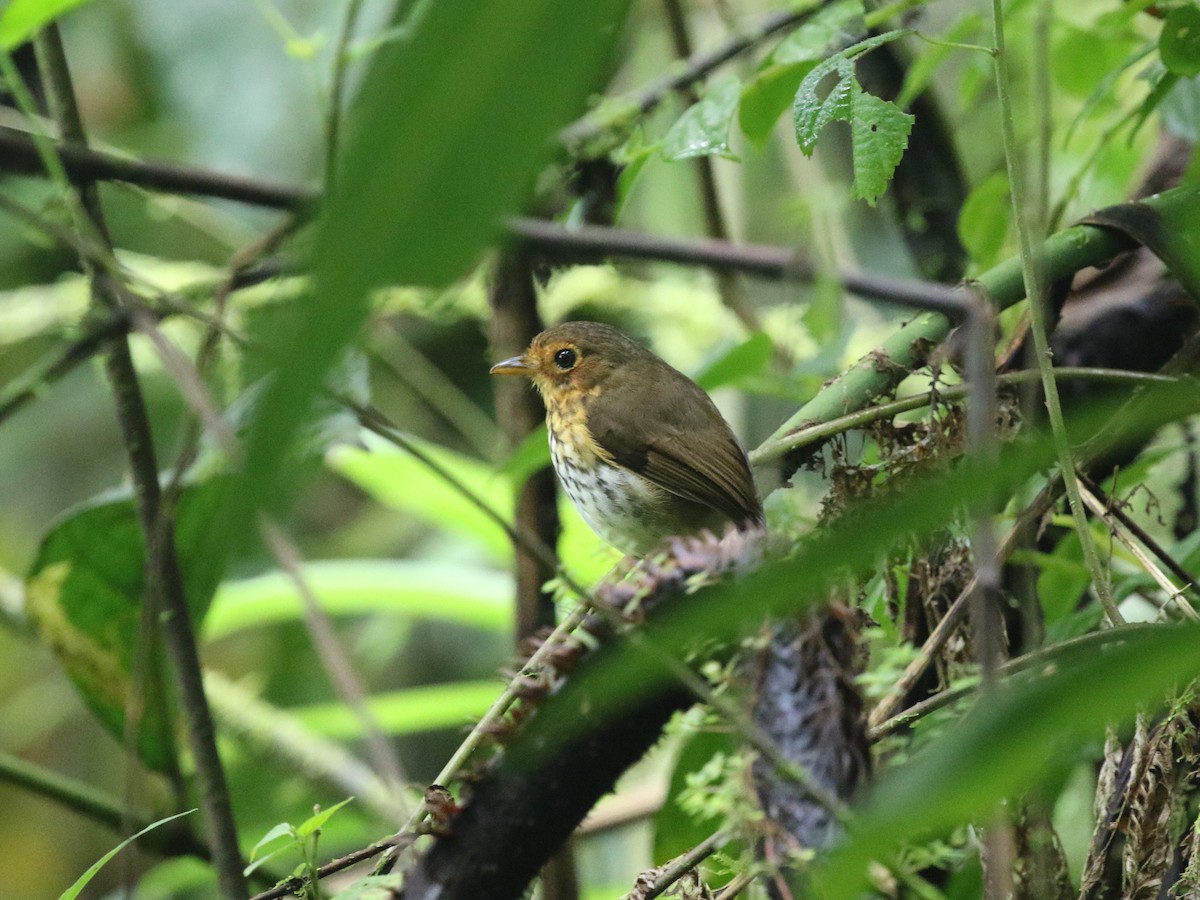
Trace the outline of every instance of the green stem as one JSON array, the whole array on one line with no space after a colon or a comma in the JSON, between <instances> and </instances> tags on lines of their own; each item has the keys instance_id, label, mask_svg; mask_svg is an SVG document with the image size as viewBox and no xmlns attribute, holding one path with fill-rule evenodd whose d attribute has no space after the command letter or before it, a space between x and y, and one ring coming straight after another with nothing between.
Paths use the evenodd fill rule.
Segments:
<instances>
[{"instance_id":1,"label":"green stem","mask_svg":"<svg viewBox=\"0 0 1200 900\"><path fill-rule=\"evenodd\" d=\"M1049 347L1044 303L1046 278L1042 258L1035 254L1030 226L1024 207L1024 175L1016 140L1007 56L1005 51L1002 0L991 0L995 46L995 76L1001 116L1004 153L1009 178L1025 293L1029 299L1030 324L1052 435L1070 509L1097 595L1112 625L1125 624L1111 592L1109 581L1090 532L1075 470L1075 465L1066 431L1052 365L1052 353Z\"/></svg>"}]
</instances>

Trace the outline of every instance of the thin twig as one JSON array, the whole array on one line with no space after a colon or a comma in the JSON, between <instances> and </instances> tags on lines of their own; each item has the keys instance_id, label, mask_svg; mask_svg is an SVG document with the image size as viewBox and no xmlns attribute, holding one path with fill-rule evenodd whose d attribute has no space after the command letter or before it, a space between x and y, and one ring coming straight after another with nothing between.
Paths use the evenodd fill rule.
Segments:
<instances>
[{"instance_id":1,"label":"thin twig","mask_svg":"<svg viewBox=\"0 0 1200 900\"><path fill-rule=\"evenodd\" d=\"M758 873L750 872L746 871L738 874L723 888L715 895L715 900L732 900L737 896L758 877Z\"/></svg>"},{"instance_id":2,"label":"thin twig","mask_svg":"<svg viewBox=\"0 0 1200 900\"><path fill-rule=\"evenodd\" d=\"M122 337L107 342L106 365L116 400L118 422L129 457L143 537L146 543L146 583L144 604L159 604L166 614L164 625L168 649L174 663L211 846L222 893L231 900L241 900L247 891L228 788L216 745L214 728L204 691L196 643L170 524L162 518L158 469L148 415L126 339ZM87 147L59 31L53 23L37 35L35 42L43 82L66 147ZM85 183L77 187L84 217L112 253L94 184ZM84 259L84 266L92 282L94 303L119 310L120 298L109 278Z\"/></svg>"},{"instance_id":3,"label":"thin twig","mask_svg":"<svg viewBox=\"0 0 1200 900\"><path fill-rule=\"evenodd\" d=\"M1182 597L1185 591L1195 588L1195 582L1173 559L1175 575L1184 577L1182 586L1176 587L1162 570L1138 544L1129 525L1134 524L1117 505L1103 502L1097 495L1081 477L1080 485L1082 499L1093 514L1109 525L1112 532L1164 592L1169 602L1173 601L1185 617L1194 621L1200 621L1200 613ZM1142 535L1148 536L1139 526Z\"/></svg>"},{"instance_id":4,"label":"thin twig","mask_svg":"<svg viewBox=\"0 0 1200 900\"><path fill-rule=\"evenodd\" d=\"M686 874L718 850L728 839L728 835L723 831L717 831L703 841L677 857L657 871L649 888L644 891L636 889L628 896L636 897L640 900L654 900Z\"/></svg>"},{"instance_id":5,"label":"thin twig","mask_svg":"<svg viewBox=\"0 0 1200 900\"><path fill-rule=\"evenodd\" d=\"M969 607L968 603L975 590L975 580L973 576L948 609L919 650L917 657L906 667L905 671L885 696L877 704L868 717L868 727L873 729L892 716L903 699L925 672L933 659L961 623ZM998 545L995 555L1002 560L1013 550L1024 523L1036 521L1052 507L1057 496L1056 483L1046 485Z\"/></svg>"},{"instance_id":6,"label":"thin twig","mask_svg":"<svg viewBox=\"0 0 1200 900\"><path fill-rule=\"evenodd\" d=\"M291 582L303 603L306 627L323 668L341 699L362 726L368 752L378 774L397 794L397 800L404 803L398 789L408 781L396 750L385 737L377 719L370 709L367 700L367 693L336 636L328 617L302 571L302 562L298 548L274 521L264 516L260 523L260 532L266 546L281 570Z\"/></svg>"},{"instance_id":7,"label":"thin twig","mask_svg":"<svg viewBox=\"0 0 1200 900\"><path fill-rule=\"evenodd\" d=\"M315 871L318 880L370 859L394 848L408 846L416 836L414 833L391 837L345 855L321 866ZM290 877L269 890L253 896L249 900L280 900L301 890L307 882L306 877L297 875Z\"/></svg>"},{"instance_id":8,"label":"thin twig","mask_svg":"<svg viewBox=\"0 0 1200 900\"><path fill-rule=\"evenodd\" d=\"M1137 630L1156 627L1152 625L1132 624L1121 628L1092 632L1065 640L1053 646L1040 648L1007 661L1000 666L997 673L1001 681L1044 664L1052 664L1065 651L1086 647L1098 650L1111 643L1118 643ZM871 741L877 741L909 726L920 719L936 711L949 706L977 690L977 685L967 684L946 689L869 728L868 735Z\"/></svg>"}]
</instances>

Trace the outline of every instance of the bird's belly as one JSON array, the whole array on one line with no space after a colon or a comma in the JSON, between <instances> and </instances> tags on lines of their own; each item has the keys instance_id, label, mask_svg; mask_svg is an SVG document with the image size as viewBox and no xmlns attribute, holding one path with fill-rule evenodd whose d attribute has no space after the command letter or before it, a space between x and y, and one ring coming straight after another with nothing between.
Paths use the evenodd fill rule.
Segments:
<instances>
[{"instance_id":1,"label":"bird's belly","mask_svg":"<svg viewBox=\"0 0 1200 900\"><path fill-rule=\"evenodd\" d=\"M706 521L692 521L692 515L682 519L679 499L631 471L611 464L595 456L589 459L579 453L566 451L561 441L551 438L551 446L554 468L562 485L583 519L602 539L624 553L641 557L655 548L667 535L691 533L710 524Z\"/></svg>"}]
</instances>

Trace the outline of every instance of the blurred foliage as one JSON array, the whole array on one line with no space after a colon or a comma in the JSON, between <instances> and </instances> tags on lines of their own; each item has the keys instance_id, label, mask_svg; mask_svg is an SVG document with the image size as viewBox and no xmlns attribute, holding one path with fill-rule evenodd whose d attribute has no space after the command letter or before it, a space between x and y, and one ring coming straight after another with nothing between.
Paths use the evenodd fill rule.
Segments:
<instances>
[{"instance_id":1,"label":"blurred foliage","mask_svg":"<svg viewBox=\"0 0 1200 900\"><path fill-rule=\"evenodd\" d=\"M608 150L624 167L612 190L616 224L658 234L705 236L698 163L712 166L717 201L736 240L794 247L817 278L737 281L758 327L731 312L729 281L686 265L593 263L537 272L540 310L547 322L589 317L620 324L700 381L751 448L903 320L901 312L841 292L839 268L917 278L909 237L935 226L894 184L905 166L961 168L966 190L943 242L960 244L972 276L1011 258L1017 249L992 76L990 22L970 3L795 2L796 21L684 91L636 115L628 93L680 68L660 5L643 0L318 3L313 0L163 4L148 0L12 0L0 10L0 44L26 82L37 87L29 35L59 15L83 115L94 147L325 191L329 200L266 253L286 274L231 291L232 258L281 222L281 213L107 183L100 190L123 280L161 323L130 338L166 486L179 487L174 516L179 557L199 634L244 851L272 875L281 857L306 869L384 836L503 688L496 673L513 655L513 550L506 530L523 478L549 461L542 431L506 450L488 384L490 267L505 215L546 211L566 224L587 220L595 198L567 191L561 130L582 116L599 131L574 151ZM10 217L0 233L0 405L27 391L24 406L0 417L0 748L128 803L141 823L193 805L167 663L140 643L144 552L108 386L95 356L59 373L60 353L98 324L74 250L46 233L73 227L61 184L0 172L0 193L51 226ZM981 896L978 824L1031 791L1049 808L1078 880L1093 826L1092 799L1104 731L1200 675L1195 625L1143 627L1103 640L1080 543L1067 516L1047 518L1059 542L1017 552L1012 561L1033 567L1049 656L984 705L962 698L877 745L877 785L854 806L848 842L810 871L822 896L858 896L880 863L931 898ZM754 575L743 597L718 587L654 633L664 647L686 648L696 634L738 635L864 571L856 596L870 617L861 687L871 701L883 696L914 656L906 601L918 532L965 537L964 502L1000 496L1005 526L1044 482L1051 454L1037 439L1010 449L997 471L945 470L850 522L818 528L852 491L889 493L915 465L956 455L952 439L896 449L886 425L836 440L766 502L773 527L800 555ZM1018 0L1005 4L1020 144L1045 150L1044 206L1051 229L1130 195L1167 133L1194 142L1200 133L1200 6L1193 2L1056 4ZM679 717L662 747L625 779L618 796L666 792L653 817L577 840L584 896L618 896L641 871L686 850L721 826L737 834L710 869L715 885L746 867L759 823L746 801L746 756L729 724L695 713ZM52 897L77 879L96 897L136 876L138 897L213 897L213 874L195 859L162 859L140 839L105 867L126 836L0 778L0 869L6 898ZM1107 489L1187 572L1200 566L1200 532L1177 527L1195 497L1193 443L1174 425L1160 431ZM1171 615L1160 585L1097 519L1093 528L1127 619L1154 623ZM1200 261L1195 203L1171 205L1146 239L1193 290ZM694 46L709 49L788 3L682 3ZM592 584L617 561L563 500L558 555L572 579ZM367 695L360 710L337 690L310 635L317 606ZM606 677L613 711L653 681L631 650ZM267 509L305 558L293 572L268 552L255 527ZM921 97L938 104L948 135L932 156L915 158ZM368 734L375 729L394 747L410 785L401 790L376 771ZM894 54L902 74L885 95L862 74L869 54ZM943 689L973 688L977 671L960 658L942 668ZM345 65L347 97L328 166L336 69ZM911 394L953 377L949 358L904 383ZM1142 411L1162 422L1195 414L1163 394ZM397 425L393 442L359 424L365 405ZM938 415L922 411L894 423L896 432L931 428ZM28 129L7 88L0 125ZM232 440L198 415L207 400L229 424ZM344 896L383 896L382 882L361 884ZM157 337L202 367L189 375ZM348 5L358 17L340 45ZM763 467L764 494L780 479Z\"/></svg>"}]
</instances>

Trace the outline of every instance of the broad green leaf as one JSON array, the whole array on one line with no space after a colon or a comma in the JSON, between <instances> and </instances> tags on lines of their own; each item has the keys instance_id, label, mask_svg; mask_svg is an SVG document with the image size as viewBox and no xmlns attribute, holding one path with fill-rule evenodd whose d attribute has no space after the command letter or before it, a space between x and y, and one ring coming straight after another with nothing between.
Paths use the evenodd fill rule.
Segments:
<instances>
[{"instance_id":1,"label":"broad green leaf","mask_svg":"<svg viewBox=\"0 0 1200 900\"><path fill-rule=\"evenodd\" d=\"M1072 27L1064 23L1055 29L1055 39L1050 58L1055 87L1067 95L1087 99L1111 73L1123 71L1123 64L1136 47L1131 33L1120 38L1114 35Z\"/></svg>"},{"instance_id":2,"label":"broad green leaf","mask_svg":"<svg viewBox=\"0 0 1200 900\"><path fill-rule=\"evenodd\" d=\"M1185 77L1190 77L1200 74L1200 9L1191 4L1174 8L1167 13L1159 39L1159 49L1163 64L1171 73Z\"/></svg>"},{"instance_id":3,"label":"broad green leaf","mask_svg":"<svg viewBox=\"0 0 1200 900\"><path fill-rule=\"evenodd\" d=\"M802 317L803 324L816 343L823 348L833 348L843 325L844 297L841 287L836 281L826 277L822 277L814 282L807 298L807 306Z\"/></svg>"},{"instance_id":4,"label":"broad green leaf","mask_svg":"<svg viewBox=\"0 0 1200 900\"><path fill-rule=\"evenodd\" d=\"M116 739L124 740L125 710L130 694L138 644L144 589L144 544L133 501L126 497L119 499L104 498L67 514L44 538L26 581L27 612L43 641L51 648L87 704ZM176 512L176 546L188 604L195 622L202 620L218 581L220 561L207 554L214 533L225 525L221 513L222 483L211 482L185 489ZM144 710L137 748L141 759L150 767L162 771L174 764L173 731L162 676L162 659L154 656L144 678Z\"/></svg>"},{"instance_id":5,"label":"broad green leaf","mask_svg":"<svg viewBox=\"0 0 1200 900\"><path fill-rule=\"evenodd\" d=\"M346 445L334 448L327 456L327 465L385 505L411 514L451 534L470 540L483 550L492 561L503 564L512 559L512 544L502 526L417 458L374 435L363 434L365 449ZM419 439L409 438L442 469L506 521L513 520L514 494L511 482L484 463ZM562 563L576 578L586 584L603 574L616 562L616 553L605 549L564 496L558 506L563 530L558 547Z\"/></svg>"},{"instance_id":6,"label":"broad green leaf","mask_svg":"<svg viewBox=\"0 0 1200 900\"><path fill-rule=\"evenodd\" d=\"M861 0L839 0L824 6L780 42L768 57L771 65L806 62L818 62L826 56L836 42L851 40L866 30L863 20L864 6Z\"/></svg>"},{"instance_id":7,"label":"broad green leaf","mask_svg":"<svg viewBox=\"0 0 1200 900\"><path fill-rule=\"evenodd\" d=\"M908 144L908 140L915 118L892 103L858 89L852 95L853 114L851 122L853 146L854 196L873 205L884 192Z\"/></svg>"},{"instance_id":8,"label":"broad green leaf","mask_svg":"<svg viewBox=\"0 0 1200 900\"><path fill-rule=\"evenodd\" d=\"M775 65L758 72L755 77L744 86L738 108L739 125L749 140L761 149L765 144L780 117L793 103L797 91L802 80L817 65L813 61Z\"/></svg>"},{"instance_id":9,"label":"broad green leaf","mask_svg":"<svg viewBox=\"0 0 1200 900\"><path fill-rule=\"evenodd\" d=\"M710 155L717 155L731 159L736 159L729 146L729 133L733 115L740 97L740 83L736 77L724 77L714 81L708 88L702 98L683 113L663 138L661 151L667 159L678 160Z\"/></svg>"},{"instance_id":10,"label":"broad green leaf","mask_svg":"<svg viewBox=\"0 0 1200 900\"><path fill-rule=\"evenodd\" d=\"M333 448L325 457L329 467L358 486L380 503L412 514L446 531L469 539L485 550L490 559L503 562L511 558L511 543L503 528L477 505L421 461L375 435L363 434L363 448L347 445ZM514 497L510 483L497 475L491 467L479 461L413 437L408 437L418 449L467 489L473 496L506 521L512 521Z\"/></svg>"},{"instance_id":11,"label":"broad green leaf","mask_svg":"<svg viewBox=\"0 0 1200 900\"><path fill-rule=\"evenodd\" d=\"M743 342L731 348L696 376L695 381L707 391L760 373L772 358L773 346L770 337L762 332L756 332Z\"/></svg>"},{"instance_id":12,"label":"broad green leaf","mask_svg":"<svg viewBox=\"0 0 1200 900\"><path fill-rule=\"evenodd\" d=\"M417 618L441 619L493 631L503 631L511 627L513 587L511 575L480 567L413 560L332 560L306 563L302 569L303 577L327 614L337 616L380 614ZM207 640L216 640L238 630L304 619L304 607L292 581L285 573L276 571L253 577L224 583L217 590L203 630Z\"/></svg>"},{"instance_id":13,"label":"broad green leaf","mask_svg":"<svg viewBox=\"0 0 1200 900\"><path fill-rule=\"evenodd\" d=\"M368 312L370 291L387 283L440 288L466 272L500 230L503 215L519 211L538 171L553 156L555 132L581 113L620 30L629 0L563 3L552 0L477 0L430 4L408 41L383 44L376 52L346 121L344 155L317 229L313 264L315 288L294 303L294 318L273 334L256 334L275 373L250 431L239 489L230 492L235 538L249 530L256 508L281 502L285 482L282 463L331 366L358 334Z\"/></svg>"},{"instance_id":14,"label":"broad green leaf","mask_svg":"<svg viewBox=\"0 0 1200 900\"><path fill-rule=\"evenodd\" d=\"M975 264L981 268L987 268L998 261L1004 248L1011 221L1011 203L1008 178L1006 172L998 171L987 177L971 191L961 209L958 224L959 239Z\"/></svg>"},{"instance_id":15,"label":"broad green leaf","mask_svg":"<svg viewBox=\"0 0 1200 900\"><path fill-rule=\"evenodd\" d=\"M11 0L0 15L0 51L9 52L32 38L37 31L74 9L85 4L89 0Z\"/></svg>"},{"instance_id":16,"label":"broad green leaf","mask_svg":"<svg viewBox=\"0 0 1200 900\"><path fill-rule=\"evenodd\" d=\"M371 696L367 700L372 718L385 733L391 735L410 734L449 728L458 728L481 717L500 695L502 688L498 682L489 680L414 687ZM328 737L343 740L361 739L363 732L362 720L342 703L323 703L289 709L288 713L312 730Z\"/></svg>"},{"instance_id":17,"label":"broad green leaf","mask_svg":"<svg viewBox=\"0 0 1200 900\"><path fill-rule=\"evenodd\" d=\"M154 829L196 811L194 809L160 819L149 825L137 833L126 839L109 851L95 863L69 888L60 895L59 900L75 900L103 866L122 850L137 839Z\"/></svg>"},{"instance_id":18,"label":"broad green leaf","mask_svg":"<svg viewBox=\"0 0 1200 900\"><path fill-rule=\"evenodd\" d=\"M938 834L960 823L990 816L1000 800L1018 796L1069 760L1071 752L1084 741L1101 738L1107 723L1131 717L1141 703L1161 701L1164 693L1200 674L1200 626L1127 626L1121 641L1098 652L1093 647L1064 649L1057 660L1018 682L1000 687L922 753L881 777L850 829L848 839L821 868L816 880L817 894L829 899L857 897L865 882L865 869L869 860L885 858L901 841Z\"/></svg>"},{"instance_id":19,"label":"broad green leaf","mask_svg":"<svg viewBox=\"0 0 1200 900\"><path fill-rule=\"evenodd\" d=\"M1200 298L1200 186L1193 183L1184 186L1177 191L1162 195L1153 207L1142 201L1121 204L1094 212L1084 221L1120 230L1150 249L1162 260L1192 298Z\"/></svg>"}]
</instances>

